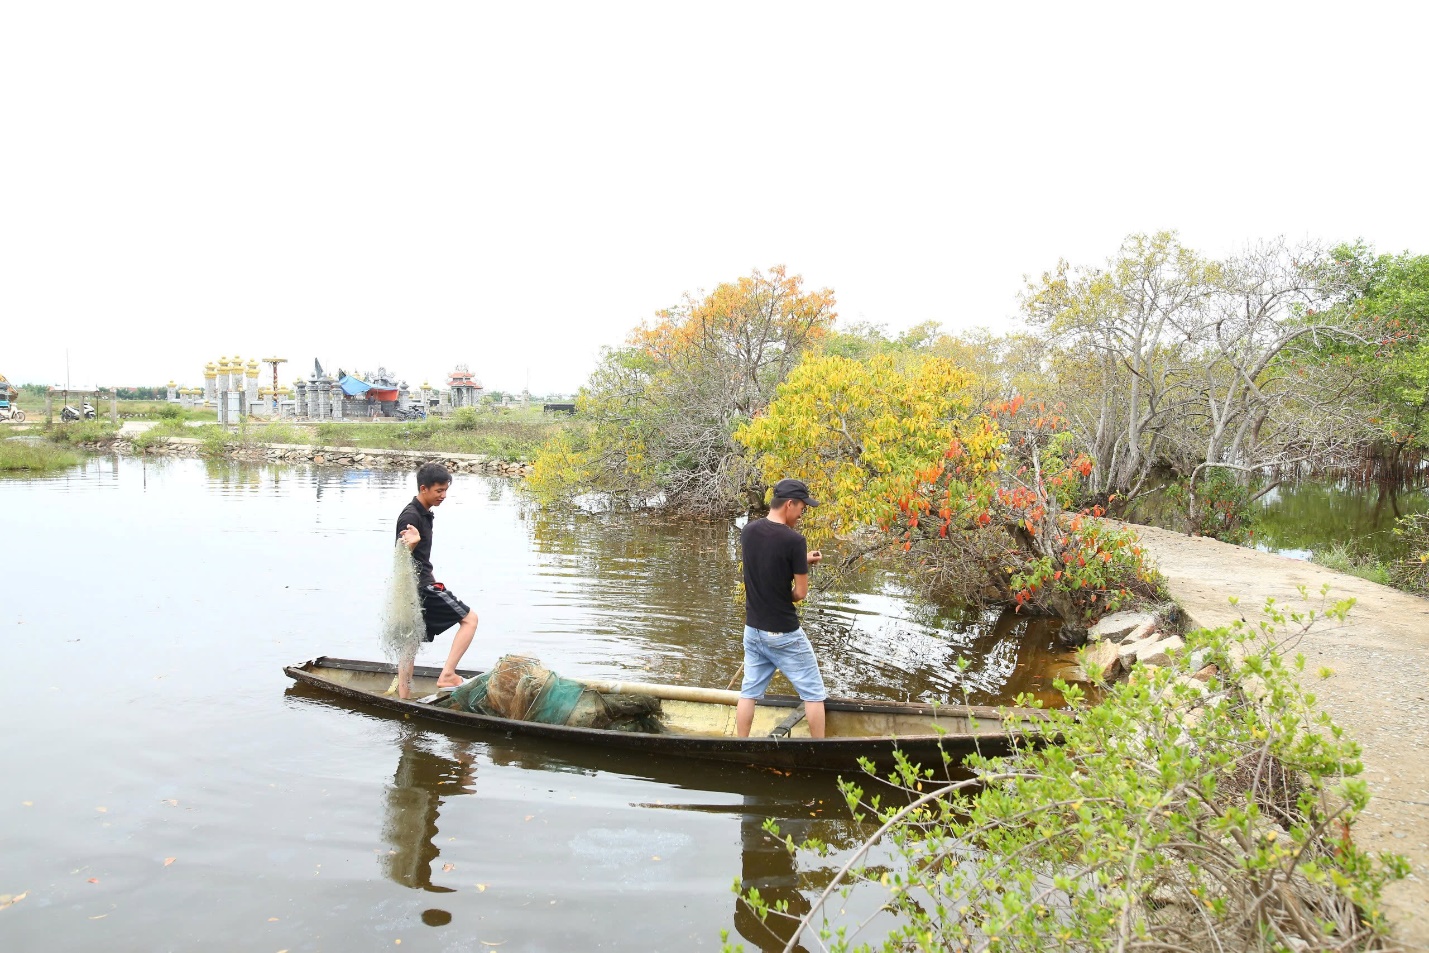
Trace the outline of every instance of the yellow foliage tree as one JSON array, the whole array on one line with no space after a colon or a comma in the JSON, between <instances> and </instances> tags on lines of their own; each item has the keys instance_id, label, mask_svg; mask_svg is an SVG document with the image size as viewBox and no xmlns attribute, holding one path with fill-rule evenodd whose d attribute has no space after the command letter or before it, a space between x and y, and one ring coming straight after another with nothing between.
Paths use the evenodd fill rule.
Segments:
<instances>
[{"instance_id":1,"label":"yellow foliage tree","mask_svg":"<svg viewBox=\"0 0 1429 953\"><path fill-rule=\"evenodd\" d=\"M920 488L943 473L943 462L951 455L961 456L963 492L986 497L986 476L994 471L1002 436L985 415L973 412L972 375L952 362L935 356L882 354L863 361L832 355L806 357L781 386L767 412L736 430L734 439L751 451L767 485L787 476L806 480L823 505L808 512L803 525L812 545L871 526L890 527Z\"/></svg>"}]
</instances>

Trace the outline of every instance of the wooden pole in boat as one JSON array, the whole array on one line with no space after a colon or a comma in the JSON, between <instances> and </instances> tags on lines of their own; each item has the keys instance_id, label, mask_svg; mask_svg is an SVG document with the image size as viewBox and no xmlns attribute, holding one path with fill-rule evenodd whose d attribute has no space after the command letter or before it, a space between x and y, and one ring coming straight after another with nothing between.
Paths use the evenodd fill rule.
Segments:
<instances>
[{"instance_id":1,"label":"wooden pole in boat","mask_svg":"<svg viewBox=\"0 0 1429 953\"><path fill-rule=\"evenodd\" d=\"M739 693L735 691L691 686L667 685L637 682L624 682L587 679L571 679L587 687L604 693L619 694L643 694L663 699L735 706L739 699Z\"/></svg>"}]
</instances>

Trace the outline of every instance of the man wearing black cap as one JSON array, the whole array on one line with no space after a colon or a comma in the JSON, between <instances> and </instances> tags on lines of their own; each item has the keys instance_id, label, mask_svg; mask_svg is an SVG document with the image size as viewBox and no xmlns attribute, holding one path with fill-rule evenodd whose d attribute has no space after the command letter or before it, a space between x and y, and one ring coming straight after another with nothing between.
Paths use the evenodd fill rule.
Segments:
<instances>
[{"instance_id":1,"label":"man wearing black cap","mask_svg":"<svg viewBox=\"0 0 1429 953\"><path fill-rule=\"evenodd\" d=\"M746 604L744 676L736 713L737 733L742 738L750 735L757 700L762 698L776 670L782 671L804 702L811 737L821 738L825 736L825 688L811 645L802 630L794 604L807 596L809 567L822 561L820 551L808 552L805 538L793 528L807 507L819 505L802 481L784 478L775 485L768 517L749 521L741 533Z\"/></svg>"}]
</instances>

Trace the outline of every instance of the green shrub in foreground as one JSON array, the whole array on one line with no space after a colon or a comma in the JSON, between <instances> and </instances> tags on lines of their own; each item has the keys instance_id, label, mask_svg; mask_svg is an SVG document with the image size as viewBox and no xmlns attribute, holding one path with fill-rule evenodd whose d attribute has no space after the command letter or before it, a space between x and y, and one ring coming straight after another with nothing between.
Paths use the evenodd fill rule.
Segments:
<instances>
[{"instance_id":1,"label":"green shrub in foreground","mask_svg":"<svg viewBox=\"0 0 1429 953\"><path fill-rule=\"evenodd\" d=\"M1317 617L1316 611L1289 614L1271 603L1261 626L1199 631L1187 636L1187 648L1169 668L1138 667L1127 682L1108 688L1101 704L1088 706L1080 689L1060 684L1070 708L1051 712L1038 730L1058 743L1022 746L1006 758L968 758L974 779L954 782L946 765L926 769L903 762L888 778L895 795L866 797L860 785L844 781L845 795L857 818L882 824L802 919L830 950L879 949L890 951L1353 950L1374 948L1386 933L1378 902L1383 886L1408 874L1402 856L1368 853L1355 842L1354 822L1370 801L1356 744L1312 708L1315 697L1300 688L1305 659L1284 655ZM853 890L871 891L896 922L878 947L855 946L859 926L843 923L834 911ZM868 848L883 837L895 855L893 869L864 867ZM762 917L781 916L751 890L743 899ZM1187 677L1211 661L1220 669L1206 684ZM1352 600L1319 614L1343 620Z\"/></svg>"}]
</instances>

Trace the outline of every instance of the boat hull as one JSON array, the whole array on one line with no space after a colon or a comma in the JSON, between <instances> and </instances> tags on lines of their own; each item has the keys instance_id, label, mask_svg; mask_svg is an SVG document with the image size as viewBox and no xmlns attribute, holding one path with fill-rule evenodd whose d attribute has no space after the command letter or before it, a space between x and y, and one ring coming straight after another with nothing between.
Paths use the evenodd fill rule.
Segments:
<instances>
[{"instance_id":1,"label":"boat hull","mask_svg":"<svg viewBox=\"0 0 1429 953\"><path fill-rule=\"evenodd\" d=\"M322 657L284 669L292 679L345 699L439 724L498 732L505 738L542 739L644 753L656 757L673 756L792 769L857 770L861 758L885 767L895 762L894 750L901 750L912 762L926 766L941 766L945 752L956 765L974 751L989 755L1006 753L1014 736L1004 730L1001 710L976 706L936 706L831 698L826 703L830 738L808 738L806 726L786 737L761 736L760 727L781 721L800 703L796 697L770 695L759 702L754 737L740 738L733 736L733 709L710 704L713 729L697 733L674 731L658 734L590 729L515 720L439 707L382 693L395 674L395 666L388 663ZM889 725L933 725L934 721L942 728L921 733L851 734L846 732ZM418 666L414 671L413 695L434 690L438 668ZM1018 708L1017 713L1030 720L1042 717L1039 711ZM458 670L465 679L481 674L477 671Z\"/></svg>"}]
</instances>

